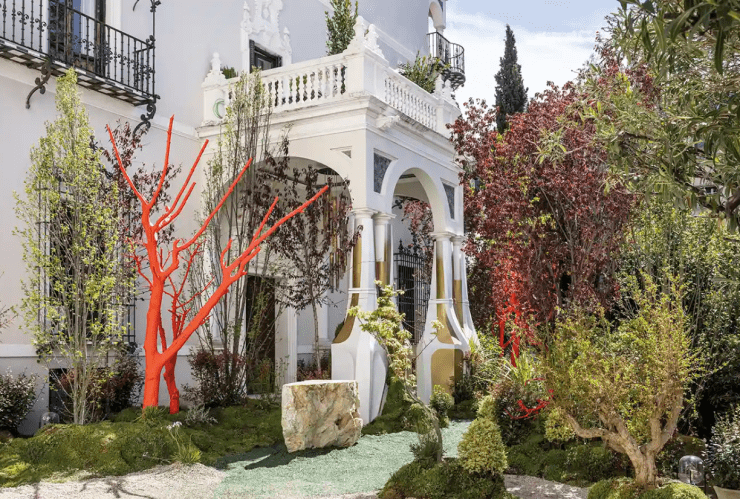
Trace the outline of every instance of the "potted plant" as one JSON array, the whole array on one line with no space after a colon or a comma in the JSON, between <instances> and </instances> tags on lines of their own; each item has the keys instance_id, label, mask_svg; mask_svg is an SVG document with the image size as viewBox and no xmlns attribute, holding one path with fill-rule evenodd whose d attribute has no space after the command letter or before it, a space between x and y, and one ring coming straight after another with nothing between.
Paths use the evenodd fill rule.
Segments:
<instances>
[{"instance_id":1,"label":"potted plant","mask_svg":"<svg viewBox=\"0 0 740 499\"><path fill-rule=\"evenodd\" d=\"M724 416L719 418L712 430L712 435L708 448L708 467L714 478L714 489L719 499L740 499L740 406Z\"/></svg>"}]
</instances>

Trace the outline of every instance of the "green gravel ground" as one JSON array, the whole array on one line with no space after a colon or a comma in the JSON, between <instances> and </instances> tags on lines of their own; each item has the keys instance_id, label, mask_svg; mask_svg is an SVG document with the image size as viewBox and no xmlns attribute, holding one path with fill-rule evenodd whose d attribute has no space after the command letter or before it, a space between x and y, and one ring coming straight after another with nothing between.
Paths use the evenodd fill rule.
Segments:
<instances>
[{"instance_id":1,"label":"green gravel ground","mask_svg":"<svg viewBox=\"0 0 740 499\"><path fill-rule=\"evenodd\" d=\"M249 453L231 457L226 465L227 475L216 491L215 497L224 499L234 497L258 499L272 497L309 497L370 492L380 489L395 471L414 459L408 447L417 441L417 435L411 431L390 434L362 436L358 443L350 448L311 450L289 454L283 444L257 449ZM457 446L470 421L452 421L449 427L443 430L445 456L457 457Z\"/></svg>"}]
</instances>

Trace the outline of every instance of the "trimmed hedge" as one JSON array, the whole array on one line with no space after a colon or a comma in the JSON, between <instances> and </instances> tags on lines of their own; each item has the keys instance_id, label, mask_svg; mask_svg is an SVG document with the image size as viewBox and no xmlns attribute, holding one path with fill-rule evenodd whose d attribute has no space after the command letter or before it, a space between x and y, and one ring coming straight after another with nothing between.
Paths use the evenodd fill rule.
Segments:
<instances>
[{"instance_id":1,"label":"trimmed hedge","mask_svg":"<svg viewBox=\"0 0 740 499\"><path fill-rule=\"evenodd\" d=\"M698 487L682 483L673 482L665 485L657 489L651 490L641 493L632 479L622 478L599 481L589 489L588 499L707 499L707 497Z\"/></svg>"}]
</instances>

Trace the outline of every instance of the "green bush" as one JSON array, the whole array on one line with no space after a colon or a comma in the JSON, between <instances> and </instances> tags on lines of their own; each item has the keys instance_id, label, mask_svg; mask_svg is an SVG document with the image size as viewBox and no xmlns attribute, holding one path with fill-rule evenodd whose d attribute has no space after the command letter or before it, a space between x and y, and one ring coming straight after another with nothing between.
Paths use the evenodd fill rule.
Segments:
<instances>
[{"instance_id":1,"label":"green bush","mask_svg":"<svg viewBox=\"0 0 740 499\"><path fill-rule=\"evenodd\" d=\"M429 405L435 411L441 428L448 427L449 421L448 413L454 405L454 398L439 385L434 385Z\"/></svg>"},{"instance_id":2,"label":"green bush","mask_svg":"<svg viewBox=\"0 0 740 499\"><path fill-rule=\"evenodd\" d=\"M411 400L400 381L393 381L389 386L385 403L383 407L382 414L369 424L364 426L362 430L362 435L379 435L404 431L417 431L418 427L425 424L426 417L423 408Z\"/></svg>"},{"instance_id":3,"label":"green bush","mask_svg":"<svg viewBox=\"0 0 740 499\"><path fill-rule=\"evenodd\" d=\"M0 375L0 428L14 432L29 412L36 400L36 394L35 390L37 378L35 375L28 376L24 373L14 377L9 370L4 375Z\"/></svg>"},{"instance_id":4,"label":"green bush","mask_svg":"<svg viewBox=\"0 0 740 499\"><path fill-rule=\"evenodd\" d=\"M628 478L611 479L603 480L593 485L589 490L587 499L637 499L639 493L639 489L633 480Z\"/></svg>"},{"instance_id":5,"label":"green bush","mask_svg":"<svg viewBox=\"0 0 740 499\"><path fill-rule=\"evenodd\" d=\"M469 399L456 404L453 407L449 412L450 418L455 419L464 419L471 420L476 418L478 407L478 400L474 399Z\"/></svg>"},{"instance_id":6,"label":"green bush","mask_svg":"<svg viewBox=\"0 0 740 499\"><path fill-rule=\"evenodd\" d=\"M461 465L470 473L476 473L490 476L503 473L507 466L506 450L501 439L500 431L495 422L487 418L480 418L473 421L464 435L458 447L458 454Z\"/></svg>"},{"instance_id":7,"label":"green bush","mask_svg":"<svg viewBox=\"0 0 740 499\"><path fill-rule=\"evenodd\" d=\"M712 430L712 436L708 447L709 453L709 460L708 465L717 486L729 489L740 489L740 405L734 411L718 419Z\"/></svg>"},{"instance_id":8,"label":"green bush","mask_svg":"<svg viewBox=\"0 0 740 499\"><path fill-rule=\"evenodd\" d=\"M407 498L430 499L516 499L506 492L502 476L498 475L493 478L489 476L471 475L465 470L457 459L451 458L440 463L436 463L431 467L415 461L404 466L394 473L378 495L379 499L402 499Z\"/></svg>"},{"instance_id":9,"label":"green bush","mask_svg":"<svg viewBox=\"0 0 740 499\"><path fill-rule=\"evenodd\" d=\"M683 483L677 483L670 483L658 489L648 491L639 496L639 499L707 499L707 496L698 487Z\"/></svg>"},{"instance_id":10,"label":"green bush","mask_svg":"<svg viewBox=\"0 0 740 499\"><path fill-rule=\"evenodd\" d=\"M559 408L556 407L548 412L545 421L545 438L552 442L566 442L575 438L575 434L572 428L565 418L563 411Z\"/></svg>"},{"instance_id":11,"label":"green bush","mask_svg":"<svg viewBox=\"0 0 740 499\"><path fill-rule=\"evenodd\" d=\"M444 64L440 60L430 56L421 56L418 52L413 63L408 62L401 64L398 69L399 73L423 89L430 93L434 93L436 80L449 66Z\"/></svg>"},{"instance_id":12,"label":"green bush","mask_svg":"<svg viewBox=\"0 0 740 499\"><path fill-rule=\"evenodd\" d=\"M430 466L436 462L437 456L441 454L443 443L439 440L435 431L430 431L430 429L425 429L428 431L418 432L418 443L410 445L410 449L413 455L415 460Z\"/></svg>"},{"instance_id":13,"label":"green bush","mask_svg":"<svg viewBox=\"0 0 740 499\"><path fill-rule=\"evenodd\" d=\"M656 489L643 492L640 491L633 480L625 478L620 478L600 481L589 489L588 499L707 499L707 497L698 487L686 484L673 482Z\"/></svg>"}]
</instances>

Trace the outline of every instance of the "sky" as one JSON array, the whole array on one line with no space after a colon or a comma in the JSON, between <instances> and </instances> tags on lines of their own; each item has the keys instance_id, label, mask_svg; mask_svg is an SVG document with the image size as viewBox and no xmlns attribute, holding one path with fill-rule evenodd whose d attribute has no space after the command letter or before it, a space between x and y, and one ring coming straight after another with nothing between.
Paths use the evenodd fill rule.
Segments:
<instances>
[{"instance_id":1,"label":"sky","mask_svg":"<svg viewBox=\"0 0 740 499\"><path fill-rule=\"evenodd\" d=\"M619 0L447 0L447 27L444 34L447 39L464 47L465 55L466 83L456 91L457 102L465 102L470 97L483 98L492 105L495 101L495 74L499 69L499 61L504 52L505 27L508 23L514 32L518 54L518 61L521 66L524 84L531 99L535 93L545 90L548 80L560 86L573 78L576 71L586 62L593 51L596 34L605 24L604 17L619 8Z\"/></svg>"}]
</instances>

